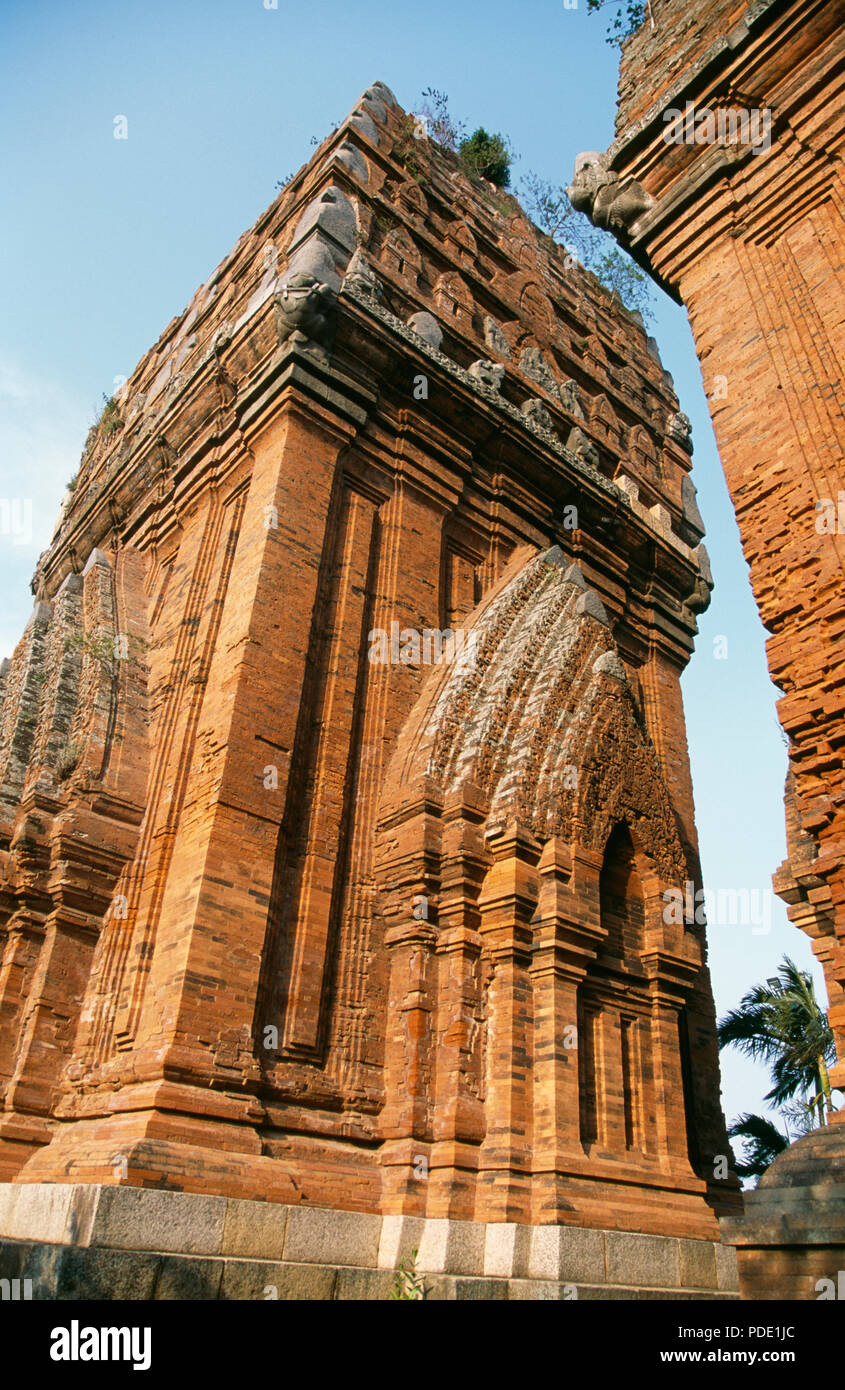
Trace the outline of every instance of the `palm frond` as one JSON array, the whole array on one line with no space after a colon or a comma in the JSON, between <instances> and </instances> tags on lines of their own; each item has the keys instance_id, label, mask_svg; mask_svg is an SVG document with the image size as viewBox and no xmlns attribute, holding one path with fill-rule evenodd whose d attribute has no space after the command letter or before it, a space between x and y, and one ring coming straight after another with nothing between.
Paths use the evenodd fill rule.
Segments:
<instances>
[{"instance_id":1,"label":"palm frond","mask_svg":"<svg viewBox=\"0 0 845 1390\"><path fill-rule=\"evenodd\" d=\"M816 998L812 975L800 969L790 957L783 956L775 981L753 986L743 996L738 1007L728 1012L717 1026L719 1047L733 1046L751 1059L769 1063L773 1084L765 1099L781 1106L805 1092L824 1090L824 1068L835 1059L835 1042L827 1015Z\"/></svg>"},{"instance_id":2,"label":"palm frond","mask_svg":"<svg viewBox=\"0 0 845 1390\"><path fill-rule=\"evenodd\" d=\"M740 1177L761 1177L776 1157L788 1147L789 1139L766 1117L753 1113L745 1113L736 1118L728 1129L729 1138L742 1140L743 1146L743 1159L735 1162L735 1170Z\"/></svg>"}]
</instances>

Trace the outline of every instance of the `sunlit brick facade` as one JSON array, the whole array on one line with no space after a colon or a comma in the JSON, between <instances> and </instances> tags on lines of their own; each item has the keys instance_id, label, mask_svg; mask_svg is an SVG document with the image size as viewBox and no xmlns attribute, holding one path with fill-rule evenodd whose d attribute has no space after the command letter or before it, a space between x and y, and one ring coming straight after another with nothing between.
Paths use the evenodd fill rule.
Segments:
<instances>
[{"instance_id":1,"label":"sunlit brick facade","mask_svg":"<svg viewBox=\"0 0 845 1390\"><path fill-rule=\"evenodd\" d=\"M527 221L513 198L470 179L375 85L251 229L138 366L90 443L50 547L37 565L35 614L4 675L0 751L0 1172L17 1182L116 1183L354 1210L485 1222L562 1223L718 1241L717 1216L738 1204L723 1122L704 928L666 912L667 891L701 886L680 683L711 583L693 485L688 423L643 325ZM473 638L436 665L414 656L414 642L450 630Z\"/></svg>"}]
</instances>

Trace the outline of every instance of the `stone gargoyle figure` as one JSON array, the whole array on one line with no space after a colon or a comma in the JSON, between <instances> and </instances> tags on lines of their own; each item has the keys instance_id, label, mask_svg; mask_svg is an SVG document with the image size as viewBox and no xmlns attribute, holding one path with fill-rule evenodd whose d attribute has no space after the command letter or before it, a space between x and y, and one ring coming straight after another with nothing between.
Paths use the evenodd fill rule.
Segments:
<instances>
[{"instance_id":1,"label":"stone gargoyle figure","mask_svg":"<svg viewBox=\"0 0 845 1390\"><path fill-rule=\"evenodd\" d=\"M291 341L307 349L317 349L326 354L330 352L334 339L336 295L331 286L316 279L312 274L299 273L283 283L274 300L274 313L277 332L280 343Z\"/></svg>"}]
</instances>

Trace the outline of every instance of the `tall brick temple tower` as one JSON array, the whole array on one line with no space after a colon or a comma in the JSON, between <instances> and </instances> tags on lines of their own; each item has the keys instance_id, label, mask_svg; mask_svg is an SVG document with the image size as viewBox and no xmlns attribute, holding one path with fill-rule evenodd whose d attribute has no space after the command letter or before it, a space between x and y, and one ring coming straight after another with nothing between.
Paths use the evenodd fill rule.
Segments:
<instances>
[{"instance_id":1,"label":"tall brick temple tower","mask_svg":"<svg viewBox=\"0 0 845 1390\"><path fill-rule=\"evenodd\" d=\"M377 82L174 320L102 416L34 580L35 613L4 675L0 762L0 1097L0 1232L19 1241L92 1246L110 1245L231 1257L252 1230L265 1259L388 1268L416 1242L422 1267L444 1276L725 1291L731 1277L716 1218L739 1207L723 1119L704 928L669 907L701 883L680 683L711 583L693 485L689 425L643 325L527 221L514 199L464 174Z\"/></svg>"},{"instance_id":2,"label":"tall brick temple tower","mask_svg":"<svg viewBox=\"0 0 845 1390\"><path fill-rule=\"evenodd\" d=\"M845 1091L845 644L845 476L843 234L845 114L845 4L840 0L709 0L693 7L680 0L651 0L652 18L626 43L621 66L616 140L606 153L580 155L570 196L599 225L611 229L636 258L688 309L720 451L762 620L770 635L767 646L770 673L783 694L777 709L790 741L786 804L788 856L773 882L823 966L840 1060L829 1079ZM731 1230L740 1247L743 1290L751 1296L817 1297L817 1280L835 1278L845 1262L845 1219L842 1214L845 1173L845 1110L838 1110L824 1129L800 1141L775 1163L747 1205L746 1223Z\"/></svg>"}]
</instances>

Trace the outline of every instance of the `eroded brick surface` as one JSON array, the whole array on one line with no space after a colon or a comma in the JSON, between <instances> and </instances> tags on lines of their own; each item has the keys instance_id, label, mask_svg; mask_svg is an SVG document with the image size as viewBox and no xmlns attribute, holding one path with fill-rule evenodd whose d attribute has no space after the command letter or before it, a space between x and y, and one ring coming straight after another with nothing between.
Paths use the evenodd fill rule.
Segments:
<instances>
[{"instance_id":1,"label":"eroded brick surface","mask_svg":"<svg viewBox=\"0 0 845 1390\"><path fill-rule=\"evenodd\" d=\"M378 83L234 249L139 365L89 445L75 489L34 578L39 606L6 674L0 737L3 961L0 976L0 1163L21 1181L119 1182L369 1212L588 1226L714 1239L715 1213L736 1206L736 1182L714 1160L727 1154L703 929L665 916L664 892L700 882L680 680L711 585L690 475L689 435L671 384L640 324L530 225L512 198L466 179L454 159L425 141ZM434 667L424 644L449 627L468 642Z\"/></svg>"},{"instance_id":2,"label":"eroded brick surface","mask_svg":"<svg viewBox=\"0 0 845 1390\"><path fill-rule=\"evenodd\" d=\"M679 0L653 0L654 27L646 23L624 48L616 140L603 156L581 156L571 192L576 203L611 231L688 309L721 455L761 616L770 635L767 645L770 673L783 694L777 709L790 741L786 804L788 857L773 879L794 923L808 933L824 971L840 1061L830 1074L833 1086L845 1086L845 805L841 765L845 731L845 506L843 388L842 228L845 52L843 3L716 0L693 8ZM812 1206L818 1203L830 1222L841 1199L842 1126L836 1123L826 1151L835 1156L824 1193L806 1188L807 1208L791 1227L761 1231L758 1251L746 1230L739 1264L749 1297L809 1297L807 1278L835 1257L813 1229ZM674 111L692 114L691 138L666 117ZM785 1169L779 1159L770 1172L775 1187ZM735 123L719 123L719 113L732 113Z\"/></svg>"}]
</instances>

